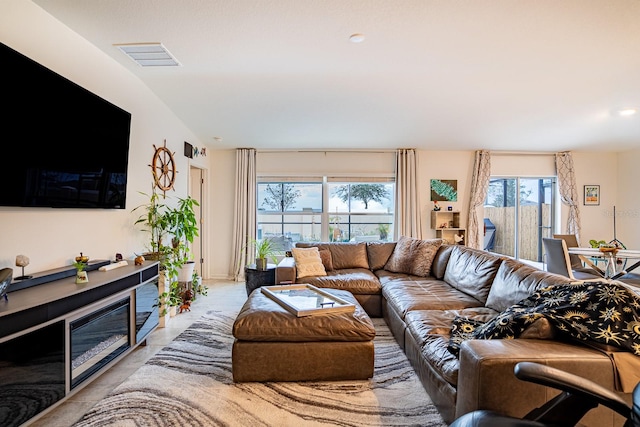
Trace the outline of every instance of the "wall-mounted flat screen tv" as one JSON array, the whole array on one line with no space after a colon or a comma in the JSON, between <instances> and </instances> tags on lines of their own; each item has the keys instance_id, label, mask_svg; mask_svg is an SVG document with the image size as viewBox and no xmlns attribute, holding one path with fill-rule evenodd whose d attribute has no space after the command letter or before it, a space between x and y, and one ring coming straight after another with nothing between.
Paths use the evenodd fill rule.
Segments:
<instances>
[{"instance_id":1,"label":"wall-mounted flat screen tv","mask_svg":"<svg viewBox=\"0 0 640 427\"><path fill-rule=\"evenodd\" d=\"M2 109L0 117L0 206L29 207L90 208L121 209L125 207L131 114L5 45L0 43L0 77Z\"/></svg>"}]
</instances>

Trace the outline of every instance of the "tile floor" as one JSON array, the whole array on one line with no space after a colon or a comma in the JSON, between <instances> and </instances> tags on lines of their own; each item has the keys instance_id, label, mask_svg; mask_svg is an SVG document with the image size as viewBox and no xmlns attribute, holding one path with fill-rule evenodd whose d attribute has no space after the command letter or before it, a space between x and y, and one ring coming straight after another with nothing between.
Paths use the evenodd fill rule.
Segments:
<instances>
[{"instance_id":1,"label":"tile floor","mask_svg":"<svg viewBox=\"0 0 640 427\"><path fill-rule=\"evenodd\" d=\"M210 280L203 283L209 288L206 296L199 296L192 305L190 312L185 312L167 320L165 327L156 329L148 338L146 346L140 346L108 370L44 415L28 424L31 427L69 427L78 420L92 407L118 385L127 378L157 352L206 312L212 310L237 312L246 300L245 282L221 281L214 281Z\"/></svg>"}]
</instances>

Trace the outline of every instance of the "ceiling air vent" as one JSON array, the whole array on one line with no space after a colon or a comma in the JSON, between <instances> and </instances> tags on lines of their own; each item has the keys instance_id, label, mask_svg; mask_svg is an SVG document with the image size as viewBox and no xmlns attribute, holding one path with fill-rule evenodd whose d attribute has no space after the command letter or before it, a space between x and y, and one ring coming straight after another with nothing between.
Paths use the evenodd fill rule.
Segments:
<instances>
[{"instance_id":1,"label":"ceiling air vent","mask_svg":"<svg viewBox=\"0 0 640 427\"><path fill-rule=\"evenodd\" d=\"M145 67L179 66L181 65L161 43L144 43L142 44L126 44L116 45L120 50L140 66Z\"/></svg>"}]
</instances>

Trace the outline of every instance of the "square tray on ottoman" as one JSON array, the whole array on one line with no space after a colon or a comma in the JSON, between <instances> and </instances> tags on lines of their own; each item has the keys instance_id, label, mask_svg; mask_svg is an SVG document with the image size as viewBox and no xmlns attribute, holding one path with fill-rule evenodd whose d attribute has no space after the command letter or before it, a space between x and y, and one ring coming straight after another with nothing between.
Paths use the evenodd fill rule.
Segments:
<instances>
[{"instance_id":1,"label":"square tray on ottoman","mask_svg":"<svg viewBox=\"0 0 640 427\"><path fill-rule=\"evenodd\" d=\"M352 294L348 291L324 288L323 290L355 305L355 311L320 314L310 316L298 317L260 291L252 293L242 308L233 325L233 334L235 338L232 350L232 370L234 382L261 381L306 381L367 379L373 377L374 363L374 347L375 329L371 320Z\"/></svg>"}]
</instances>

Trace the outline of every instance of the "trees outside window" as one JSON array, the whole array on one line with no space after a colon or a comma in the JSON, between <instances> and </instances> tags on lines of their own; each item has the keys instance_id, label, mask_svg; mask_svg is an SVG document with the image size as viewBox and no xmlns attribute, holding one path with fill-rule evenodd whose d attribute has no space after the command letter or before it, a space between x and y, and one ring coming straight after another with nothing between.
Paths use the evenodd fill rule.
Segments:
<instances>
[{"instance_id":1,"label":"trees outside window","mask_svg":"<svg viewBox=\"0 0 640 427\"><path fill-rule=\"evenodd\" d=\"M327 176L310 181L290 179L280 181L276 178L258 179L257 214L257 238L278 238L284 241L285 250L299 241L387 241L393 237L394 211L393 213L395 184L389 181L379 182L333 182Z\"/></svg>"}]
</instances>

